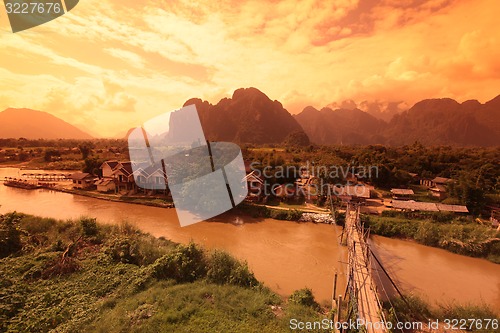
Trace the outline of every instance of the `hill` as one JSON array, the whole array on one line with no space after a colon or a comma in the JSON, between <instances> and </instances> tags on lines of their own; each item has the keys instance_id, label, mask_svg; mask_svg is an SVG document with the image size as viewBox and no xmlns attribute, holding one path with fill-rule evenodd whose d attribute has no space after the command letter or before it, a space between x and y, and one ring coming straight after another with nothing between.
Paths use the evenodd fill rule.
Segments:
<instances>
[{"instance_id":1,"label":"hill","mask_svg":"<svg viewBox=\"0 0 500 333\"><path fill-rule=\"evenodd\" d=\"M242 88L236 90L233 94L232 98L225 98L221 100L215 105L209 103L198 98L191 99L185 102L184 106L193 104L196 105L205 134L206 138L213 141L226 141L240 143L252 143L256 144L277 143L281 143L291 134L302 131L301 127L290 113L285 109L279 101L273 101L256 88Z\"/></svg>"},{"instance_id":2,"label":"hill","mask_svg":"<svg viewBox=\"0 0 500 333\"><path fill-rule=\"evenodd\" d=\"M29 139L90 139L93 137L76 127L46 112L39 111L23 108L8 108L0 113L0 138L19 138L21 137Z\"/></svg>"},{"instance_id":3,"label":"hill","mask_svg":"<svg viewBox=\"0 0 500 333\"><path fill-rule=\"evenodd\" d=\"M324 108L319 111L311 106L304 109L301 113L294 117L302 127L312 142L319 144L366 144L383 142L384 138L379 135L383 131L387 125L384 121L356 108L351 110L347 109L339 109L333 110L330 108Z\"/></svg>"},{"instance_id":4,"label":"hill","mask_svg":"<svg viewBox=\"0 0 500 333\"><path fill-rule=\"evenodd\" d=\"M395 145L410 144L418 141L427 145L487 146L497 146L500 142L500 95L490 101L482 104L476 100L471 100L461 103L449 98L422 100L406 111L395 113L390 121L386 122L368 113L357 108L351 109L338 109L324 108L320 111L310 106L294 117L302 127L313 143L321 144L384 144Z\"/></svg>"},{"instance_id":5,"label":"hill","mask_svg":"<svg viewBox=\"0 0 500 333\"><path fill-rule=\"evenodd\" d=\"M407 144L418 140L424 144L445 145L449 144L467 146L494 146L500 144L500 95L494 99L483 104L475 100L471 100L460 103L450 98L424 100L417 103L407 111L397 115L390 121L384 134L388 144Z\"/></svg>"}]
</instances>

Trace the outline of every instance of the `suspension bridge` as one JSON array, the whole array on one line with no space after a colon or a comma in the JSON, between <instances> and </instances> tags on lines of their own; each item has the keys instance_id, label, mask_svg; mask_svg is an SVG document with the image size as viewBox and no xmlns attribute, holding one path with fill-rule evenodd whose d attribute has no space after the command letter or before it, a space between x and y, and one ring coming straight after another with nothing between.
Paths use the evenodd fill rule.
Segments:
<instances>
[{"instance_id":1,"label":"suspension bridge","mask_svg":"<svg viewBox=\"0 0 500 333\"><path fill-rule=\"evenodd\" d=\"M347 329L342 328L335 331L350 332L357 331L362 327L362 331L369 333L388 333L391 324L387 323L374 279L371 258L375 258L386 275L387 273L378 260L371 251L367 242L369 231L365 230L360 221L360 213L359 206L353 203L349 203L346 210L345 225L339 242L347 247L347 285L345 293L336 297L336 293L337 275L335 276L333 300L332 307L336 308L335 315L335 322L355 322L358 329L347 328ZM389 281L393 282L388 275Z\"/></svg>"}]
</instances>

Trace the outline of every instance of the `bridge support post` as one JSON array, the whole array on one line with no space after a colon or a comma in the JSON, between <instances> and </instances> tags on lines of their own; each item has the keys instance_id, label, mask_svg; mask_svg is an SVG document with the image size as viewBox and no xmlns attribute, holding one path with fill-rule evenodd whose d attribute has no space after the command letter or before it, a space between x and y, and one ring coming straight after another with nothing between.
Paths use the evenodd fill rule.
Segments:
<instances>
[{"instance_id":1,"label":"bridge support post","mask_svg":"<svg viewBox=\"0 0 500 333\"><path fill-rule=\"evenodd\" d=\"M337 287L337 284L338 274L336 270L334 278L333 291L332 296L333 294L333 300L335 300L336 291Z\"/></svg>"}]
</instances>

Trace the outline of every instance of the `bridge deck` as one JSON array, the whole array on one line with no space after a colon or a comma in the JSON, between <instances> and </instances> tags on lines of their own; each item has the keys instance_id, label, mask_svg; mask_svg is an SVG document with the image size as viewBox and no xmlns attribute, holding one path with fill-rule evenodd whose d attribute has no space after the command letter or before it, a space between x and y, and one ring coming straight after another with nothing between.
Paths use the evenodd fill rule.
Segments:
<instances>
[{"instance_id":1,"label":"bridge deck","mask_svg":"<svg viewBox=\"0 0 500 333\"><path fill-rule=\"evenodd\" d=\"M366 328L368 333L383 333L387 332L383 325L383 318L381 313L379 300L378 300L376 288L371 275L370 266L367 253L368 249L359 226L359 212L356 210L348 210L345 225L347 233L347 245L349 249L349 268L353 275L352 280L353 286L357 293L358 313L359 319L363 320L367 323Z\"/></svg>"}]
</instances>

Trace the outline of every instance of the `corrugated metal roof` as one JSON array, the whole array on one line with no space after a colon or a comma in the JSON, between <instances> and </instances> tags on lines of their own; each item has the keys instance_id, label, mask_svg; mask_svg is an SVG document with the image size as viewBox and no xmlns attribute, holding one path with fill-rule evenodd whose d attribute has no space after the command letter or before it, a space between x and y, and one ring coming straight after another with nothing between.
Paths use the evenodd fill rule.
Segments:
<instances>
[{"instance_id":1,"label":"corrugated metal roof","mask_svg":"<svg viewBox=\"0 0 500 333\"><path fill-rule=\"evenodd\" d=\"M438 203L422 202L409 201L397 200L393 200L392 203L393 207L397 209L404 209L426 211L435 211L433 212L441 211L467 213L469 212L466 206L458 205L450 205Z\"/></svg>"}]
</instances>

